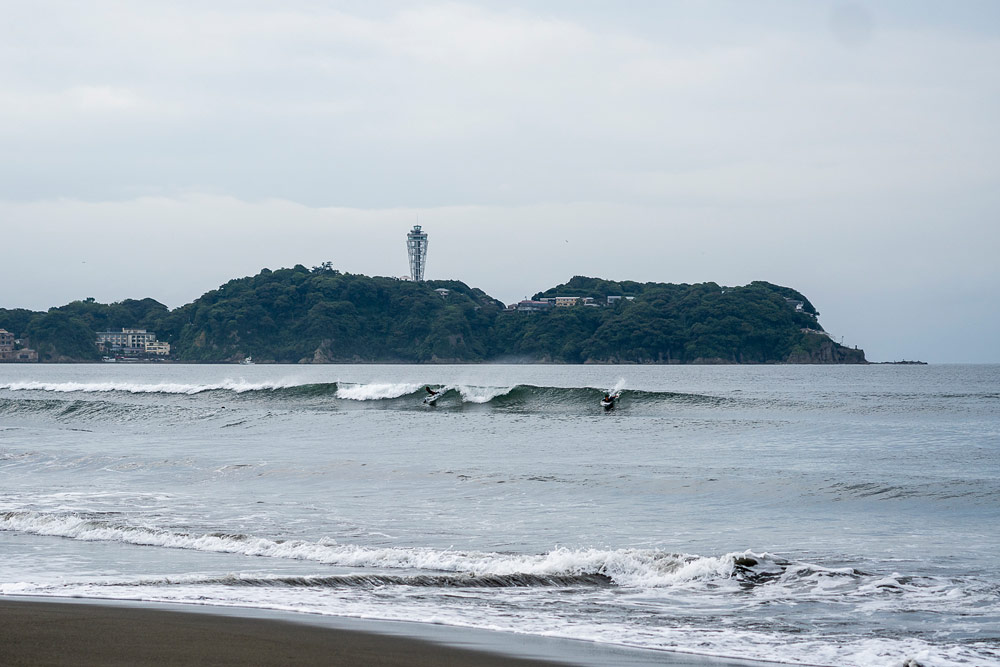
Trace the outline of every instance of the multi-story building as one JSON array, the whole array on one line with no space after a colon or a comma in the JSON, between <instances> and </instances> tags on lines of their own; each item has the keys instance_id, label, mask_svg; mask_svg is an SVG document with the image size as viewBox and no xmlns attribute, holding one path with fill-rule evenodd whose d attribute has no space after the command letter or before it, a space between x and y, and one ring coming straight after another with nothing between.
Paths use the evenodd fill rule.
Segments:
<instances>
[{"instance_id":1,"label":"multi-story building","mask_svg":"<svg viewBox=\"0 0 1000 667\"><path fill-rule=\"evenodd\" d=\"M145 349L146 353L161 356L168 356L170 353L170 344L166 342L155 341L151 343L147 343Z\"/></svg>"},{"instance_id":2,"label":"multi-story building","mask_svg":"<svg viewBox=\"0 0 1000 667\"><path fill-rule=\"evenodd\" d=\"M38 354L36 350L25 348L20 348L13 351L12 361L17 362L38 362Z\"/></svg>"},{"instance_id":3,"label":"multi-story building","mask_svg":"<svg viewBox=\"0 0 1000 667\"><path fill-rule=\"evenodd\" d=\"M426 232L421 232L421 225L415 225L407 235L407 247L410 270L410 276L413 281L423 281L424 272L428 245L428 236Z\"/></svg>"},{"instance_id":4,"label":"multi-story building","mask_svg":"<svg viewBox=\"0 0 1000 667\"><path fill-rule=\"evenodd\" d=\"M38 355L36 351L22 346L21 341L16 339L14 335L4 329L0 329L0 362L38 362Z\"/></svg>"},{"instance_id":5,"label":"multi-story building","mask_svg":"<svg viewBox=\"0 0 1000 667\"><path fill-rule=\"evenodd\" d=\"M126 354L151 354L164 355L169 354L169 344L157 341L155 332L150 332L143 329L128 329L124 328L120 331L107 331L97 333L96 345L106 352L116 352Z\"/></svg>"},{"instance_id":6,"label":"multi-story building","mask_svg":"<svg viewBox=\"0 0 1000 667\"><path fill-rule=\"evenodd\" d=\"M555 307L570 307L578 305L579 297L560 296L555 296Z\"/></svg>"},{"instance_id":7,"label":"multi-story building","mask_svg":"<svg viewBox=\"0 0 1000 667\"><path fill-rule=\"evenodd\" d=\"M522 312L531 312L546 311L553 307L553 304L547 301L535 300L523 300L519 302L508 306L508 310L514 310Z\"/></svg>"},{"instance_id":8,"label":"multi-story building","mask_svg":"<svg viewBox=\"0 0 1000 667\"><path fill-rule=\"evenodd\" d=\"M15 336L4 329L0 329L0 361L7 361L13 359L14 344Z\"/></svg>"}]
</instances>

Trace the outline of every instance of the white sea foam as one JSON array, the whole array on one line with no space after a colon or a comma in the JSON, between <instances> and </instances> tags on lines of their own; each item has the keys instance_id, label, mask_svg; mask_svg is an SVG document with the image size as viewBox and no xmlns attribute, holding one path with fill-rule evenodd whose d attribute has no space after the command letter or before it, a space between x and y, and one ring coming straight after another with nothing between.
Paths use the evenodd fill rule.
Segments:
<instances>
[{"instance_id":1,"label":"white sea foam","mask_svg":"<svg viewBox=\"0 0 1000 667\"><path fill-rule=\"evenodd\" d=\"M225 390L241 393L252 391L271 390L300 386L304 383L296 381L249 382L243 379L226 379L218 383L205 384L161 383L150 384L121 382L94 382L90 383L70 382L44 382L36 381L0 383L0 389L15 391L42 391L60 393L93 393L120 392L140 394L145 393L185 394L191 395L214 390Z\"/></svg>"},{"instance_id":2,"label":"white sea foam","mask_svg":"<svg viewBox=\"0 0 1000 667\"><path fill-rule=\"evenodd\" d=\"M338 385L336 393L337 398L361 401L397 398L415 392L424 385L408 383L389 383L355 384L343 383Z\"/></svg>"},{"instance_id":3,"label":"white sea foam","mask_svg":"<svg viewBox=\"0 0 1000 667\"><path fill-rule=\"evenodd\" d=\"M461 395L464 402L481 404L486 403L496 398L507 394L514 389L514 386L504 387L458 385L455 388Z\"/></svg>"},{"instance_id":4,"label":"white sea foam","mask_svg":"<svg viewBox=\"0 0 1000 667\"><path fill-rule=\"evenodd\" d=\"M489 603L448 590L439 595L426 588L410 593L372 596L363 590L298 587L293 588L229 586L223 581L209 586L198 582L196 578L181 576L162 584L138 581L61 583L43 587L19 582L0 586L0 594L44 596L51 595L141 600L231 607L235 606L370 619L422 622L461 627L545 636L709 656L790 664L847 667L902 667L909 658L926 667L962 667L997 664L995 653L986 647L931 644L918 638L843 638L836 642L807 632L797 636L727 625L708 627L664 621L651 625L632 622L614 623L595 617L589 604L575 607L571 599L562 600L560 615L548 614L544 607L526 605L526 596L547 595L545 591L510 591L491 589ZM498 604L507 612L496 614Z\"/></svg>"},{"instance_id":5,"label":"white sea foam","mask_svg":"<svg viewBox=\"0 0 1000 667\"><path fill-rule=\"evenodd\" d=\"M36 593L40 593L44 594L45 590L51 587L32 582L0 582L0 595L30 595Z\"/></svg>"},{"instance_id":6,"label":"white sea foam","mask_svg":"<svg viewBox=\"0 0 1000 667\"><path fill-rule=\"evenodd\" d=\"M557 549L543 554L502 554L487 552L440 550L427 548L364 547L325 540L314 542L299 540L279 541L255 536L193 534L91 519L73 514L48 514L30 511L17 511L0 515L0 529L42 535L63 537L85 541L112 541L140 545L311 561L346 567L404 568L469 573L477 576L526 574L537 575L567 575L602 574L623 587L651 588L675 585L687 581L731 576L738 557L752 557L749 553L710 557L685 556L652 550Z\"/></svg>"},{"instance_id":7,"label":"white sea foam","mask_svg":"<svg viewBox=\"0 0 1000 667\"><path fill-rule=\"evenodd\" d=\"M807 633L797 636L742 627L741 613L752 617L761 604L816 601L817 587L802 589L802 582L831 578L862 583L836 599L842 604L860 596L880 596L897 607L917 593L923 610L934 610L934 600L909 589L902 596L881 592L885 586L902 586L897 575L882 576L862 575L846 568L828 569L747 551L707 557L638 549L604 550L556 549L544 554L519 554L415 548L377 548L341 543L329 539L313 542L301 540L280 541L252 536L193 534L91 519L80 515L23 511L0 514L0 529L52 536L309 561L343 567L419 570L485 576L522 574L551 575L603 574L620 587L618 604L628 604L621 596L637 596L637 620L651 599L672 600L673 608L691 613L713 595L735 620L730 626L712 627L697 623L619 623L593 619L588 610L609 592L596 586L562 601L563 614L548 614L546 605L530 602L551 595L543 589L492 590L488 605L478 596L457 595L450 589L423 588L415 593L402 589L373 596L362 589L301 585L290 591L280 586L232 586L241 580L260 580L260 574L220 576L207 580L204 575L181 575L162 580L104 578L78 582L0 582L0 595L72 595L246 606L398 620L431 619L444 624L520 632L711 655L804 664L873 667L902 664L905 658L940 667L991 663L989 649L941 643L932 645L918 638L855 637L833 642L820 634ZM767 585L782 595L732 595L732 586L718 587L722 581L737 586L744 577L771 577ZM496 615L496 604L504 605L512 613Z\"/></svg>"}]
</instances>

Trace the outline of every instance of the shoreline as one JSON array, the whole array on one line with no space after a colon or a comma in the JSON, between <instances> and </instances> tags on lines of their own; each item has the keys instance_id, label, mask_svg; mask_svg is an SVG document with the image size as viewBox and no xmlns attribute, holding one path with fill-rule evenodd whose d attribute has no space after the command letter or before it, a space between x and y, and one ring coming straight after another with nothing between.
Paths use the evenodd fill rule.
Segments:
<instances>
[{"instance_id":1,"label":"shoreline","mask_svg":"<svg viewBox=\"0 0 1000 667\"><path fill-rule=\"evenodd\" d=\"M538 360L516 361L493 360L477 361L465 361L449 359L429 361L359 360L341 360L317 362L271 361L262 361L249 364L225 360L207 361L174 360L168 359L106 361L77 359L70 360L22 362L5 361L0 363L17 366L88 365L100 365L108 363L119 365L180 365L203 366L287 366L302 367L325 366L461 366L554 366L558 367L611 366L658 366L662 367L707 366L739 366L750 367L773 366L857 366L894 364L905 365L929 365L923 361L881 361L796 362L782 361L754 362L736 362L716 359L681 362L587 361L581 362L563 362ZM973 366L983 362L967 362Z\"/></svg>"},{"instance_id":2,"label":"shoreline","mask_svg":"<svg viewBox=\"0 0 1000 667\"><path fill-rule=\"evenodd\" d=\"M763 667L764 663L578 641L429 624L369 620L260 609L94 599L0 596L0 639L6 666L51 665L89 667L124 665L258 665L265 667L284 665L309 665L397 667L502 667L551 667L570 665L597 667L613 664L619 667Z\"/></svg>"}]
</instances>

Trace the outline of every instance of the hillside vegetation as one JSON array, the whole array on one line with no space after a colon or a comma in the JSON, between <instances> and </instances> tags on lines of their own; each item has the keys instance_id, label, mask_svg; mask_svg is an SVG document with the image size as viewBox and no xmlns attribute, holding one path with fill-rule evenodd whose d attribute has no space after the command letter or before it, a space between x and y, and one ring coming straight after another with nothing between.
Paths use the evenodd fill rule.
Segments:
<instances>
[{"instance_id":1,"label":"hillside vegetation","mask_svg":"<svg viewBox=\"0 0 1000 667\"><path fill-rule=\"evenodd\" d=\"M634 296L631 302L623 300L612 306L559 308L531 317L508 316L497 320L497 338L504 343L503 354L522 354L570 363L600 362L707 363L769 363L795 360L808 363L823 350L840 350L830 361L863 361L863 353L836 346L825 334L803 333L803 329L822 331L814 306L796 290L758 281L743 287L721 287L715 283L683 284L616 282L575 276L571 281L535 295L534 299L555 296L593 297L596 303L607 303L607 296ZM798 313L786 298L803 302L803 310Z\"/></svg>"},{"instance_id":2,"label":"hillside vegetation","mask_svg":"<svg viewBox=\"0 0 1000 667\"><path fill-rule=\"evenodd\" d=\"M284 362L379 361L424 362L445 360L480 361L490 357L490 329L503 304L458 281L409 282L388 278L346 274L333 270L309 270L299 265L292 269L266 270L255 276L231 281L178 310L170 333L175 337L179 358L194 361L229 360L252 354L256 360ZM437 287L449 290L447 297L434 291Z\"/></svg>"},{"instance_id":3,"label":"hillside vegetation","mask_svg":"<svg viewBox=\"0 0 1000 667\"><path fill-rule=\"evenodd\" d=\"M42 313L0 309L0 327L26 337L44 361L93 360L99 356L93 342L95 331L125 328L147 328L172 345L171 359L196 362L232 362L251 354L257 362L308 363L343 362L481 362L486 361L596 363L864 363L863 351L843 348L822 334L814 306L796 290L759 281L740 287L722 287L714 283L682 284L615 282L581 276L534 296L590 296L598 306L576 306L540 312L514 312L482 291L458 281L411 282L342 273L326 266L310 269L300 265L233 280L174 311L151 299L127 300L112 305L80 300ZM634 297L607 306L607 296ZM803 302L801 312L785 299Z\"/></svg>"}]
</instances>

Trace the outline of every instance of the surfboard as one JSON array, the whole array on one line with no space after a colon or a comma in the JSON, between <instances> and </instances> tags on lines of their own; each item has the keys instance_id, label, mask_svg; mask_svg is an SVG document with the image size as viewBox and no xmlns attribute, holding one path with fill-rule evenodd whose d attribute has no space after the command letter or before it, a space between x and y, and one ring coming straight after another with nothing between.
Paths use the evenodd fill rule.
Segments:
<instances>
[{"instance_id":1,"label":"surfboard","mask_svg":"<svg viewBox=\"0 0 1000 667\"><path fill-rule=\"evenodd\" d=\"M428 387L424 387L429 394L423 400L424 404L433 406L440 397L444 391L439 391L435 392Z\"/></svg>"}]
</instances>

